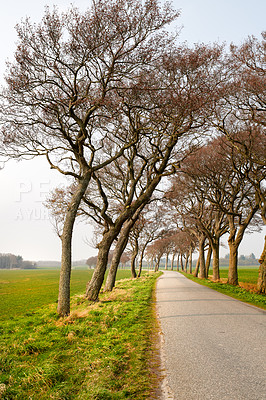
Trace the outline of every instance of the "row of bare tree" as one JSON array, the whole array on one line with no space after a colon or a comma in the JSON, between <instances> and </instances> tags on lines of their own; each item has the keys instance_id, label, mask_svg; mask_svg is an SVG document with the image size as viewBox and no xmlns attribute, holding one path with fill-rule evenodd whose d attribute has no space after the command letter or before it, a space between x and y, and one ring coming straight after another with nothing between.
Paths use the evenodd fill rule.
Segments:
<instances>
[{"instance_id":1,"label":"row of bare tree","mask_svg":"<svg viewBox=\"0 0 266 400\"><path fill-rule=\"evenodd\" d=\"M184 186L184 202L178 201L185 214L189 202L196 198L203 213L212 212L220 219L216 189L203 195L205 182L201 174L208 175L209 166L205 162L207 157L213 160L223 159L223 146L232 149L232 161L229 155L226 168L245 177L245 189L234 196L244 196L247 209L253 192L265 222L265 188L260 178L265 172L265 34L262 41L251 37L240 47L232 47L228 53L223 46L198 44L191 48L184 44L178 44L176 36L166 31L166 26L175 21L179 14L167 3L161 7L156 0L137 1L112 0L108 3L97 0L83 14L73 7L65 13L47 9L40 24L32 24L28 19L17 26L18 42L14 63L9 64L6 76L6 86L1 90L0 121L2 159L45 156L50 167L69 177L69 187L55 191L48 200L62 243L62 260L59 286L58 313L63 316L70 313L71 244L74 223L77 217L94 221L98 228L98 253L97 262L91 281L87 284L86 298L95 302L102 286L110 249L114 251L106 286L112 289L119 260L128 242L129 234L148 206L164 198L170 176L175 187ZM228 189L225 194L223 218L229 220L231 243L236 242L236 218L239 222L239 227L245 224L238 209L227 209ZM214 250L218 238L207 234L207 228L205 233ZM203 157L198 165L193 165L193 157ZM265 259L262 260L262 275L265 283ZM216 179L216 172L209 171L209 179ZM199 274L206 274L203 259ZM246 161L246 168L240 165L242 159ZM190 193L189 185L198 189ZM235 186L233 177L230 185Z\"/></svg>"}]
</instances>

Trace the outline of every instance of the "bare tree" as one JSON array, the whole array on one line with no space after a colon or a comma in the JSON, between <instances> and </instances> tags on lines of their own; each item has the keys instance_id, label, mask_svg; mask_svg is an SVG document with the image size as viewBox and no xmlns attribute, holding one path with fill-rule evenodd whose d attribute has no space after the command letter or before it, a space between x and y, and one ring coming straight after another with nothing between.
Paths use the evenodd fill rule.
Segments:
<instances>
[{"instance_id":1,"label":"bare tree","mask_svg":"<svg viewBox=\"0 0 266 400\"><path fill-rule=\"evenodd\" d=\"M155 261L155 270L156 272L159 270L160 264L161 259L165 252L166 248L168 244L164 239L159 239L157 240L149 246L148 245L147 251L148 255L152 253L152 257Z\"/></svg>"},{"instance_id":2,"label":"bare tree","mask_svg":"<svg viewBox=\"0 0 266 400\"><path fill-rule=\"evenodd\" d=\"M164 45L164 51L153 66L146 69L145 73L139 74L137 81L129 87L117 91L117 95L123 105L120 110L119 129L123 137L129 133L138 139L117 158L103 168L93 171L90 182L90 186L83 197L82 202L91 210L86 214L103 226L102 237L97 246L99 250L97 264L92 278L87 287L86 296L91 301L97 300L104 276L109 252L112 245L119 235L124 224L129 223L140 210L144 208L163 179L171 174L175 173L181 159L186 156L188 147L194 148L190 141L197 138L205 128L206 116L211 110L212 96L216 95L218 83L217 76L222 49L217 47L200 46L190 49L183 45L177 48L170 43L168 47ZM106 159L114 147L110 145L102 149ZM122 197L117 198L117 192L121 193Z\"/></svg>"},{"instance_id":3,"label":"bare tree","mask_svg":"<svg viewBox=\"0 0 266 400\"><path fill-rule=\"evenodd\" d=\"M166 230L165 223L161 207L156 208L157 203L152 203L153 207L147 210L146 211L140 220L139 225L141 225L141 229L139 239L139 250L140 248L139 254L138 277L142 276L141 275L144 256L148 245L154 241L164 236Z\"/></svg>"},{"instance_id":4,"label":"bare tree","mask_svg":"<svg viewBox=\"0 0 266 400\"><path fill-rule=\"evenodd\" d=\"M178 230L169 238L171 242L172 261L171 262L171 270L173 270L174 258L177 253L179 257L179 261L184 255L186 261L185 262L185 272L187 272L187 265L189 261L189 273L192 274L192 255L195 249L197 240L195 236L190 231L183 228Z\"/></svg>"},{"instance_id":5,"label":"bare tree","mask_svg":"<svg viewBox=\"0 0 266 400\"><path fill-rule=\"evenodd\" d=\"M223 91L223 101L215 105L214 124L227 138L246 161L246 167L244 173L244 179L249 181L254 187L259 203L261 214L264 224L266 224L266 195L265 186L263 182L265 178L266 152L266 136L265 131L266 121L265 117L266 105L266 71L265 58L266 32L263 32L261 41L253 36L248 38L242 45L238 46L231 45L231 53L228 58L228 78L225 82L224 86L219 88ZM258 284L258 290L264 294L266 290L266 237L265 240L264 249L260 261L260 266Z\"/></svg>"},{"instance_id":6,"label":"bare tree","mask_svg":"<svg viewBox=\"0 0 266 400\"><path fill-rule=\"evenodd\" d=\"M216 95L218 61L221 55L221 49L216 47L212 48L204 46L190 49L184 46L176 49L172 47L171 51L167 50L158 62L157 68L142 75L137 85L128 92L129 97L123 99L126 105L125 112L130 128L139 133L140 137L138 143L122 155L127 158L126 166L128 173L128 187L126 191L126 198L115 219L109 220L102 239L98 246L99 250L97 267L87 288L86 298L92 301L97 300L102 283L106 266L106 258L111 245L119 233L124 223L141 207L145 206L162 180L175 172L179 162L186 154L192 139L196 140L204 128L206 119L206 113L211 112L210 106L212 95ZM108 204L108 198L105 185L101 185L100 190L106 212Z\"/></svg>"},{"instance_id":7,"label":"bare tree","mask_svg":"<svg viewBox=\"0 0 266 400\"><path fill-rule=\"evenodd\" d=\"M90 268L95 267L97 260L97 256L93 256L89 258L86 260L86 265L90 266L88 267Z\"/></svg>"},{"instance_id":8,"label":"bare tree","mask_svg":"<svg viewBox=\"0 0 266 400\"><path fill-rule=\"evenodd\" d=\"M115 285L115 282L117 270L122 256L123 256L125 250L128 243L129 235L130 231L134 225L135 221L138 217L138 212L135 216L127 221L122 228L114 250L111 263L106 281L104 289L104 291L112 291Z\"/></svg>"},{"instance_id":9,"label":"bare tree","mask_svg":"<svg viewBox=\"0 0 266 400\"><path fill-rule=\"evenodd\" d=\"M65 218L62 236L62 261L59 286L58 313L65 316L69 313L72 231L79 205L93 175L102 168L117 159L124 151L138 140L138 131L130 129L122 129L121 108L124 102L120 95L122 91L127 89L141 75L141 70L151 67L163 47L168 45L167 35L155 33L179 16L168 3L161 9L156 0L148 0L142 5L140 1L113 0L107 3L96 0L88 10L81 14L74 6L68 12L60 14L55 8L52 12L47 7L43 20L38 24L32 24L29 19L17 26L18 42L14 63L10 64L6 79L6 86L1 94L1 153L8 158L30 158L34 156L45 156L51 168L55 169L64 175L72 177L76 182L75 191L72 195ZM105 152L107 146L111 151Z\"/></svg>"},{"instance_id":10,"label":"bare tree","mask_svg":"<svg viewBox=\"0 0 266 400\"><path fill-rule=\"evenodd\" d=\"M228 241L230 252L228 282L234 285L238 284L237 263L237 255L238 249L244 234L247 229L256 229L258 226L258 221L255 215L259 208L259 203L253 185L248 182L239 171L244 171L248 166L245 159L240 154L225 138L220 137L215 139L197 153L191 161L192 168L187 168L186 172L195 183L196 193L201 193L215 210L217 218L214 217L215 235L218 239L220 233L226 232L227 227L222 218L225 215L228 221L229 233L229 237ZM211 244L212 244L211 236L208 236ZM216 247L211 245L214 252Z\"/></svg>"},{"instance_id":11,"label":"bare tree","mask_svg":"<svg viewBox=\"0 0 266 400\"><path fill-rule=\"evenodd\" d=\"M207 278L205 260L205 245L207 237L207 232L211 234L213 223L213 219L212 208L206 198L205 187L204 191L198 190L194 182L187 173L185 174L181 172L172 178L172 186L164 198L168 200L173 211L173 216L179 223L185 231L196 237L198 245L199 255L199 278ZM182 168L187 171L189 165L191 165L189 161ZM185 233L179 233L178 239L180 235L180 245L183 241L181 235ZM180 261L182 261L182 257L181 255L183 252L179 250L180 256ZM191 156L190 161L193 157L195 163L195 157ZM189 246L185 245L185 249ZM203 185L201 187L202 190Z\"/></svg>"}]
</instances>

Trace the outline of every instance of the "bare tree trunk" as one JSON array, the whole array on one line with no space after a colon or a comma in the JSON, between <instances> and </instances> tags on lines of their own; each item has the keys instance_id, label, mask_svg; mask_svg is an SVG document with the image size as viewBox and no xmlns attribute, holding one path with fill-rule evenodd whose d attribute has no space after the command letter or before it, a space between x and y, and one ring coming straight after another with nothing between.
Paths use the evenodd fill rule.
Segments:
<instances>
[{"instance_id":1,"label":"bare tree trunk","mask_svg":"<svg viewBox=\"0 0 266 400\"><path fill-rule=\"evenodd\" d=\"M238 262L238 245L233 242L235 241L230 241L229 244L229 248L230 252L229 257L229 261L228 280L228 284L234 285L238 285L238 268L237 270Z\"/></svg>"},{"instance_id":2,"label":"bare tree trunk","mask_svg":"<svg viewBox=\"0 0 266 400\"><path fill-rule=\"evenodd\" d=\"M227 283L233 285L238 285L238 272L237 268L238 264L238 248L240 241L241 240L236 240L236 233L237 231L234 225L234 221L233 217L229 216L229 220L230 232L228 240L229 250L229 262L228 279ZM244 234L244 230L242 228L243 232Z\"/></svg>"},{"instance_id":3,"label":"bare tree trunk","mask_svg":"<svg viewBox=\"0 0 266 400\"><path fill-rule=\"evenodd\" d=\"M199 271L199 278L202 279L206 279L206 273L205 258L204 247L206 238L205 237L201 237L199 240L199 258L200 262Z\"/></svg>"},{"instance_id":4,"label":"bare tree trunk","mask_svg":"<svg viewBox=\"0 0 266 400\"><path fill-rule=\"evenodd\" d=\"M191 246L190 248L189 255L189 274L192 274L192 255L193 251Z\"/></svg>"},{"instance_id":5,"label":"bare tree trunk","mask_svg":"<svg viewBox=\"0 0 266 400\"><path fill-rule=\"evenodd\" d=\"M158 257L157 261L156 259L155 268L155 272L159 271L159 269L160 261L161 257Z\"/></svg>"},{"instance_id":6,"label":"bare tree trunk","mask_svg":"<svg viewBox=\"0 0 266 400\"><path fill-rule=\"evenodd\" d=\"M153 270L154 269L155 271L154 258L154 256L152 256L151 261L151 270Z\"/></svg>"},{"instance_id":7,"label":"bare tree trunk","mask_svg":"<svg viewBox=\"0 0 266 400\"><path fill-rule=\"evenodd\" d=\"M207 254L205 267L206 271L206 276L208 279L210 265L211 261L212 252L212 248L211 245L209 245Z\"/></svg>"},{"instance_id":8,"label":"bare tree trunk","mask_svg":"<svg viewBox=\"0 0 266 400\"><path fill-rule=\"evenodd\" d=\"M177 262L177 271L179 271L179 263L180 257L180 253L178 253Z\"/></svg>"},{"instance_id":9,"label":"bare tree trunk","mask_svg":"<svg viewBox=\"0 0 266 400\"><path fill-rule=\"evenodd\" d=\"M265 294L266 292L266 237L265 235L265 240L263 252L259 260L260 265L259 269L259 273L257 285L257 288L259 292Z\"/></svg>"},{"instance_id":10,"label":"bare tree trunk","mask_svg":"<svg viewBox=\"0 0 266 400\"><path fill-rule=\"evenodd\" d=\"M118 241L115 248L111 263L105 286L104 291L112 291L113 287L115 286L115 282L117 271L122 253L125 249L128 242L130 232L138 218L143 208L144 207L140 207L135 213L132 218L131 218L127 221L125 223L121 230Z\"/></svg>"},{"instance_id":11,"label":"bare tree trunk","mask_svg":"<svg viewBox=\"0 0 266 400\"><path fill-rule=\"evenodd\" d=\"M187 274L187 270L188 260L189 254L187 253L186 252L185 261L185 265L184 269Z\"/></svg>"},{"instance_id":12,"label":"bare tree trunk","mask_svg":"<svg viewBox=\"0 0 266 400\"><path fill-rule=\"evenodd\" d=\"M166 253L165 266L165 270L169 269L168 268L168 255L169 257L168 253Z\"/></svg>"},{"instance_id":13,"label":"bare tree trunk","mask_svg":"<svg viewBox=\"0 0 266 400\"><path fill-rule=\"evenodd\" d=\"M112 259L110 267L106 281L104 289L104 291L112 291L115 285L115 282L117 271L121 257L122 254L128 242L128 236L130 228L128 230L126 229L122 229L122 230L115 248Z\"/></svg>"},{"instance_id":14,"label":"bare tree trunk","mask_svg":"<svg viewBox=\"0 0 266 400\"><path fill-rule=\"evenodd\" d=\"M72 231L74 224L74 220L70 219L66 219L64 227L64 231L61 237L62 243L61 268L60 272L58 302L57 311L60 316L67 316L70 312L70 291L71 269L71 265L72 261L71 257L72 251ZM67 228L70 227L70 229Z\"/></svg>"},{"instance_id":15,"label":"bare tree trunk","mask_svg":"<svg viewBox=\"0 0 266 400\"><path fill-rule=\"evenodd\" d=\"M219 262L219 249L220 247L219 238L218 241L213 241L212 245L213 259L213 281L219 281L220 279Z\"/></svg>"},{"instance_id":16,"label":"bare tree trunk","mask_svg":"<svg viewBox=\"0 0 266 400\"><path fill-rule=\"evenodd\" d=\"M142 195L127 208L124 211L117 219L114 226L104 235L102 240L98 247L99 249L97 263L93 275L91 279L87 284L86 293L85 297L90 301L97 301L100 290L103 283L105 273L107 264L108 256L109 251L112 244L115 239L119 234L123 225L128 219L133 217L134 214L145 207L161 179L160 170L164 171L171 153L172 148L176 145L176 141L172 141L174 142L169 147L158 171L158 175L155 176L149 186Z\"/></svg>"},{"instance_id":17,"label":"bare tree trunk","mask_svg":"<svg viewBox=\"0 0 266 400\"><path fill-rule=\"evenodd\" d=\"M136 258L138 254L138 241L135 237L135 241L133 250L131 258L131 276L134 280L137 276L136 271L135 269L135 266Z\"/></svg>"},{"instance_id":18,"label":"bare tree trunk","mask_svg":"<svg viewBox=\"0 0 266 400\"><path fill-rule=\"evenodd\" d=\"M97 263L92 277L87 285L85 297L90 301L97 301L99 293L103 283L108 260L108 256L111 245L121 232L123 225L132 222L132 227L136 221L140 213L146 205L149 198L148 196L149 192L144 199L146 201L139 201L140 203L139 207L137 207L137 202L135 202L135 210L129 209L125 210L124 215L122 213L110 230L104 234L102 240L98 246L99 250L97 259Z\"/></svg>"},{"instance_id":19,"label":"bare tree trunk","mask_svg":"<svg viewBox=\"0 0 266 400\"><path fill-rule=\"evenodd\" d=\"M174 267L174 263L175 253L172 254L171 265L171 271L173 271Z\"/></svg>"},{"instance_id":20,"label":"bare tree trunk","mask_svg":"<svg viewBox=\"0 0 266 400\"><path fill-rule=\"evenodd\" d=\"M140 255L139 264L138 272L137 277L139 278L141 276L143 261L145 249L145 247L143 247L143 248Z\"/></svg>"},{"instance_id":21,"label":"bare tree trunk","mask_svg":"<svg viewBox=\"0 0 266 400\"><path fill-rule=\"evenodd\" d=\"M259 208L259 204L257 202L256 204L249 213L245 220L238 227L238 232L235 226L234 217L228 214L229 226L229 231L230 229L228 243L230 252L229 257L229 265L228 280L228 284L234 285L238 285L238 273L237 269L238 255L238 249L244 235L244 233L248 225Z\"/></svg>"},{"instance_id":22,"label":"bare tree trunk","mask_svg":"<svg viewBox=\"0 0 266 400\"><path fill-rule=\"evenodd\" d=\"M198 257L194 273L193 275L196 277L198 277L199 268L200 264L200 258Z\"/></svg>"},{"instance_id":23,"label":"bare tree trunk","mask_svg":"<svg viewBox=\"0 0 266 400\"><path fill-rule=\"evenodd\" d=\"M180 256L180 260L181 270L184 271L183 259L183 255L181 253Z\"/></svg>"},{"instance_id":24,"label":"bare tree trunk","mask_svg":"<svg viewBox=\"0 0 266 400\"><path fill-rule=\"evenodd\" d=\"M104 277L107 265L109 252L111 244L107 243L99 247L98 257L97 258L97 262L92 278L87 284L85 297L90 301L98 301L98 296L104 280Z\"/></svg>"},{"instance_id":25,"label":"bare tree trunk","mask_svg":"<svg viewBox=\"0 0 266 400\"><path fill-rule=\"evenodd\" d=\"M65 219L64 223L63 232L61 236L62 246L61 271L60 272L59 287L58 302L57 311L59 315L64 316L68 315L70 312L70 286L71 272L72 250L72 241L73 229L78 209L83 196L88 186L91 177L91 173L88 173L80 182L77 187L75 192L72 197Z\"/></svg>"},{"instance_id":26,"label":"bare tree trunk","mask_svg":"<svg viewBox=\"0 0 266 400\"><path fill-rule=\"evenodd\" d=\"M137 219L139 214L139 212L137 212L134 216L134 217L127 221L123 227L119 236L119 238L115 248L110 267L105 286L104 291L112 291L113 287L115 286L115 282L117 271L119 264L121 256L128 242L129 234Z\"/></svg>"},{"instance_id":27,"label":"bare tree trunk","mask_svg":"<svg viewBox=\"0 0 266 400\"><path fill-rule=\"evenodd\" d=\"M98 254L96 266L93 274L91 279L87 285L85 297L90 301L98 301L98 296L104 280L104 277L108 261L108 257L110 248L113 242L117 236L116 230L112 229L106 233L98 246L99 249Z\"/></svg>"},{"instance_id":28,"label":"bare tree trunk","mask_svg":"<svg viewBox=\"0 0 266 400\"><path fill-rule=\"evenodd\" d=\"M151 270L153 270L154 269L155 271L154 260L154 256L152 256L151 261Z\"/></svg>"}]
</instances>

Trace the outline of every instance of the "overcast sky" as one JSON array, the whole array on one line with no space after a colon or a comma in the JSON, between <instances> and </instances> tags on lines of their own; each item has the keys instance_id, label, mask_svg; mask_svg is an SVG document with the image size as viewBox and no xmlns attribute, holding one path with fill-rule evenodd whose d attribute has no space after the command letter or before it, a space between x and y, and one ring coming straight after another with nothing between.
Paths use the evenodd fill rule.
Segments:
<instances>
[{"instance_id":1,"label":"overcast sky","mask_svg":"<svg viewBox=\"0 0 266 400\"><path fill-rule=\"evenodd\" d=\"M0 173L1 194L0 199L0 253L7 253L20 254L24 259L35 260L60 260L60 241L54 232L46 210L42 204L48 192L56 186L64 183L63 178L55 171L50 170L45 160L35 160L25 162L10 162ZM265 19L266 13L266 0L225 0L221 1L205 0L174 0L173 3L176 8L181 10L181 15L176 25L181 29L180 40L192 44L198 42L210 43L215 41L240 44L249 34L259 37L261 32L266 29ZM11 60L15 49L16 33L14 27L20 20L26 16L37 22L41 19L45 5L53 6L55 4L61 9L67 9L71 3L84 10L90 2L83 0L70 1L62 0L58 1L42 0L14 0L7 1L1 6L0 23L0 81L2 85L5 68L5 60ZM73 260L82 259L96 254L96 250L88 246L87 242L91 235L90 225L76 224L73 245ZM258 258L262 250L265 228L263 232L245 236L239 253L247 255L253 252ZM226 248L221 251L222 255L228 252Z\"/></svg>"}]
</instances>

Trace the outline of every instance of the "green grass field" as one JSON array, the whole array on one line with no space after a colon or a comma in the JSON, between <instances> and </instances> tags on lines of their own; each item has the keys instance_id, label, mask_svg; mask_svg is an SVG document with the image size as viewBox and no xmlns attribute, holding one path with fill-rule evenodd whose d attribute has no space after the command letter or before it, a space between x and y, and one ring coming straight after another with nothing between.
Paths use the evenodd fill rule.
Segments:
<instances>
[{"instance_id":1,"label":"green grass field","mask_svg":"<svg viewBox=\"0 0 266 400\"><path fill-rule=\"evenodd\" d=\"M71 303L71 315L65 318L58 318L55 304L44 306L26 314L0 321L0 346L1 350L0 367L0 398L7 400L45 400L49 399L60 400L142 400L154 398L152 394L158 383L157 371L158 355L153 352L154 316L152 295L156 279L160 274L146 274L141 278L133 280L125 279L118 281L113 292L100 294L100 302L90 304L81 296L73 296ZM24 271L21 271L21 279L28 288L32 280L32 292L47 281L46 292L52 291L58 276L54 271L32 271L24 275ZM74 286L83 292L84 276L86 282L87 276L80 273L73 274ZM18 271L14 271L11 287L23 289L18 281ZM119 271L119 277L126 271ZM6 279L11 275L6 274ZM127 275L131 272L126 270Z\"/></svg>"},{"instance_id":2,"label":"green grass field","mask_svg":"<svg viewBox=\"0 0 266 400\"><path fill-rule=\"evenodd\" d=\"M13 317L24 314L44 305L56 303L58 294L59 269L38 269L34 270L0 270L0 295L1 299L0 306L0 319ZM84 293L87 281L91 278L92 270L76 268L72 270L71 287L71 295ZM258 276L258 268L253 266L251 267L240 267L238 271L240 282L256 284ZM117 279L121 279L130 277L130 270L119 270ZM228 273L228 269L224 267L220 269L221 278L227 278ZM210 270L210 275L212 274L212 270Z\"/></svg>"},{"instance_id":3,"label":"green grass field","mask_svg":"<svg viewBox=\"0 0 266 400\"><path fill-rule=\"evenodd\" d=\"M7 400L44 400L48 399L63 400L119 400L126 399L143 400L155 398L153 391L160 379L159 364L159 357L154 346L154 333L158 329L155 325L155 315L152 295L156 279L160 274L146 274L140 279L130 280L130 270L119 270L115 290L110 293L100 293L100 302L89 304L83 297L86 284L91 277L92 271L81 269L74 269L72 273L71 288L71 315L60 319L56 313L56 303L58 291L59 270L0 270L0 294L1 298L0 345L1 349L0 368L0 398ZM240 287L198 279L186 274L191 279L236 298L266 309L266 296L251 293ZM243 282L256 283L258 272L258 268L239 268L239 280ZM221 277L227 277L227 269L221 268Z\"/></svg>"},{"instance_id":4,"label":"green grass field","mask_svg":"<svg viewBox=\"0 0 266 400\"><path fill-rule=\"evenodd\" d=\"M58 293L59 273L60 273L59 269L38 269L34 270L0 270L0 319L8 318L24 314L42 306L54 303L57 301ZM72 270L71 285L71 295L85 293L86 284L92 275L93 270L77 269ZM130 277L130 270L118 270L117 280Z\"/></svg>"},{"instance_id":5,"label":"green grass field","mask_svg":"<svg viewBox=\"0 0 266 400\"><path fill-rule=\"evenodd\" d=\"M256 284L258 279L258 274L259 268L254 266L248 267L244 266L246 267L239 266L238 269L238 274L239 282L249 283ZM224 279L226 279L228 276L228 268L220 268L220 277ZM211 271L210 269L209 274L212 275L212 270Z\"/></svg>"}]
</instances>

